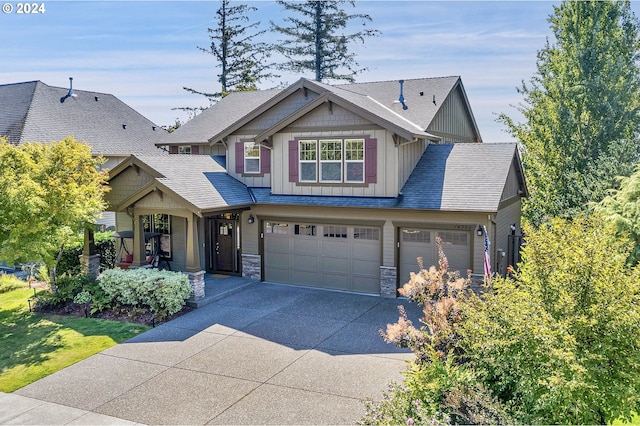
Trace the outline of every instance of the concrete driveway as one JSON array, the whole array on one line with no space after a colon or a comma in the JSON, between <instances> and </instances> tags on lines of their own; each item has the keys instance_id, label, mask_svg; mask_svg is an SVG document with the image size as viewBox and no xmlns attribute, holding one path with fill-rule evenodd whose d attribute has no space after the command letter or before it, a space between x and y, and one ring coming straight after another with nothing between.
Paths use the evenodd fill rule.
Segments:
<instances>
[{"instance_id":1,"label":"concrete driveway","mask_svg":"<svg viewBox=\"0 0 640 426\"><path fill-rule=\"evenodd\" d=\"M0 411L0 423L75 423L79 424L120 423L167 424L352 424L364 414L363 398L380 399L390 380L402 380L401 374L412 354L385 343L377 331L398 318L397 306L402 303L416 324L420 308L407 301L266 283L247 283L238 291L93 356L10 394L0 395L0 406L19 396L49 402L39 408L12 417ZM56 417L46 413L53 403L65 406L71 417Z\"/></svg>"}]
</instances>

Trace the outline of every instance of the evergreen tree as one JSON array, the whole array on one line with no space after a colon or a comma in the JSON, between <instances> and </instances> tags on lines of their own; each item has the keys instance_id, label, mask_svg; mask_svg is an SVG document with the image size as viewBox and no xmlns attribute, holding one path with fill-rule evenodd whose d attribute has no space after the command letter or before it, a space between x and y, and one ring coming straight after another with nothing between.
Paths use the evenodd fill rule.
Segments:
<instances>
[{"instance_id":1,"label":"evergreen tree","mask_svg":"<svg viewBox=\"0 0 640 426\"><path fill-rule=\"evenodd\" d=\"M555 8L549 20L555 39L554 43L547 42L544 48L538 52L537 71L528 84L524 83L517 91L524 96L524 102L518 108L525 118L525 123L517 123L504 114L498 119L508 126L508 131L522 143L523 159L531 196L524 204L524 217L536 225L553 216L570 218L587 209L588 201L600 201L617 183L616 176L631 174L639 157L640 143L637 134L640 124L640 73L637 63L639 47L639 25L627 1L591 1L565 1Z\"/></svg>"},{"instance_id":2,"label":"evergreen tree","mask_svg":"<svg viewBox=\"0 0 640 426\"><path fill-rule=\"evenodd\" d=\"M231 5L231 0L222 0L219 8L216 12L217 18L217 26L208 29L209 36L211 43L208 48L197 47L202 51L214 56L220 68L217 80L220 84L220 90L213 92L205 92L186 87L183 88L191 93L204 95L213 103L231 92L240 91L256 90L260 81L276 77L271 71L274 65L269 62L270 52L268 45L256 40L267 31L263 30L250 33L258 28L260 22L249 23L248 13L256 11L258 9L244 4Z\"/></svg>"},{"instance_id":3,"label":"evergreen tree","mask_svg":"<svg viewBox=\"0 0 640 426\"><path fill-rule=\"evenodd\" d=\"M366 70L359 65L349 47L352 42L359 42L364 43L364 38L379 35L379 30L365 29L346 35L344 31L349 23L355 20L367 21L371 21L371 17L366 14L349 14L341 7L345 2L355 6L355 1L337 0L330 1L314 0L309 0L301 2L291 2L283 0L277 1L288 12L292 12L296 15L284 17L285 26L278 25L271 21L272 29L287 37L274 47L287 58L288 62L281 64L281 69L297 72L311 71L315 73L315 81L342 80L353 82L356 74Z\"/></svg>"}]
</instances>

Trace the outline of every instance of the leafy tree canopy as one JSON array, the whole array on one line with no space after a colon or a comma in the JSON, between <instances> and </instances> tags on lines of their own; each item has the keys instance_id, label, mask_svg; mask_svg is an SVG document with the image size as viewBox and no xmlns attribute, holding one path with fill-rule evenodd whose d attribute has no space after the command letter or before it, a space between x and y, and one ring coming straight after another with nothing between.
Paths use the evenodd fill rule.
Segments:
<instances>
[{"instance_id":1,"label":"leafy tree canopy","mask_svg":"<svg viewBox=\"0 0 640 426\"><path fill-rule=\"evenodd\" d=\"M593 206L594 210L615 223L617 231L619 235L628 235L635 243L629 259L630 264L638 264L640 261L640 164L631 176L620 178L620 188L614 191L601 202Z\"/></svg>"},{"instance_id":2,"label":"leafy tree canopy","mask_svg":"<svg viewBox=\"0 0 640 426\"><path fill-rule=\"evenodd\" d=\"M518 90L524 97L524 103L518 107L526 121L518 124L503 113L499 119L523 145L523 160L531 195L524 203L524 217L535 224L543 223L548 217L558 216L570 218L586 210L589 201L600 201L617 183L616 176L631 174L640 154L638 131L640 127L640 74L637 63L639 47L638 21L631 11L629 1L565 1L555 8L549 19L555 39L554 44L548 41L537 57L537 71L528 84L524 82Z\"/></svg>"},{"instance_id":3,"label":"leafy tree canopy","mask_svg":"<svg viewBox=\"0 0 640 426\"><path fill-rule=\"evenodd\" d=\"M0 138L0 234L0 258L9 262L44 261L50 269L55 266L56 256L64 245L74 240L75 234L82 230L86 224L94 223L96 213L103 211L105 207L104 195L108 188L106 184L106 172L97 170L103 159L92 157L89 144L77 142L70 137L60 141L48 143L27 143L15 146Z\"/></svg>"},{"instance_id":4,"label":"leafy tree canopy","mask_svg":"<svg viewBox=\"0 0 640 426\"><path fill-rule=\"evenodd\" d=\"M629 241L616 236L612 225L604 228L602 217L595 216L570 220L554 219L537 229L527 227L527 244L523 250L523 261L514 279L498 278L492 280L493 289L463 307L464 319L460 328L461 346L478 376L501 401L512 406L514 416L526 424L601 424L622 415L628 418L639 407L640 375L640 269L628 267L626 261L630 251Z\"/></svg>"},{"instance_id":5,"label":"leafy tree canopy","mask_svg":"<svg viewBox=\"0 0 640 426\"><path fill-rule=\"evenodd\" d=\"M354 81L355 75L367 69L360 68L354 54L350 49L350 44L354 42L364 43L365 38L378 35L380 31L366 28L352 33L344 33L351 21L358 20L362 21L364 26L367 21L371 21L371 17L366 14L347 14L342 6L345 2L355 6L355 1L335 0L330 1L312 0L297 2L278 0L277 2L284 7L285 11L294 14L283 19L286 24L280 25L271 22L272 29L287 37L274 47L287 58L288 62L281 65L282 69L298 72L314 72L316 81L342 80Z\"/></svg>"}]
</instances>

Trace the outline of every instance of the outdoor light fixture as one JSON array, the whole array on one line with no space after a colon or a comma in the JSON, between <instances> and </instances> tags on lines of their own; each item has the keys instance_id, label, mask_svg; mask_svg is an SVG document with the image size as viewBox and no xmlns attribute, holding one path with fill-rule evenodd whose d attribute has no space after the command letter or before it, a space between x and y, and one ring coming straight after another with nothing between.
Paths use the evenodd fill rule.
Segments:
<instances>
[{"instance_id":1,"label":"outdoor light fixture","mask_svg":"<svg viewBox=\"0 0 640 426\"><path fill-rule=\"evenodd\" d=\"M514 235L515 235L516 229L516 225L515 223L511 225L510 226L511 234Z\"/></svg>"},{"instance_id":2,"label":"outdoor light fixture","mask_svg":"<svg viewBox=\"0 0 640 426\"><path fill-rule=\"evenodd\" d=\"M248 222L249 224L253 224L255 220L255 217L252 215L251 214L248 218Z\"/></svg>"},{"instance_id":3,"label":"outdoor light fixture","mask_svg":"<svg viewBox=\"0 0 640 426\"><path fill-rule=\"evenodd\" d=\"M482 227L480 226L482 225L478 225L478 228L476 229L476 233L479 237L483 236L484 232Z\"/></svg>"}]
</instances>

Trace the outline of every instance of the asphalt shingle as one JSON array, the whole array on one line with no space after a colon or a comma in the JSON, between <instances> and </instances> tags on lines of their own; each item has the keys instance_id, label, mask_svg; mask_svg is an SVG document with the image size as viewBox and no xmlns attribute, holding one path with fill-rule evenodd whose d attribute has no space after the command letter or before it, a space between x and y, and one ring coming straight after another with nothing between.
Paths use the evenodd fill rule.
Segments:
<instances>
[{"instance_id":1,"label":"asphalt shingle","mask_svg":"<svg viewBox=\"0 0 640 426\"><path fill-rule=\"evenodd\" d=\"M165 131L111 94L73 89L74 96L66 98L61 102L70 89L50 86L38 81L22 83L0 85L0 136L7 136L10 143L17 144L28 142L48 142L60 140L70 136L91 145L93 154L108 156L126 156L132 154L162 153L155 144Z\"/></svg>"}]
</instances>

